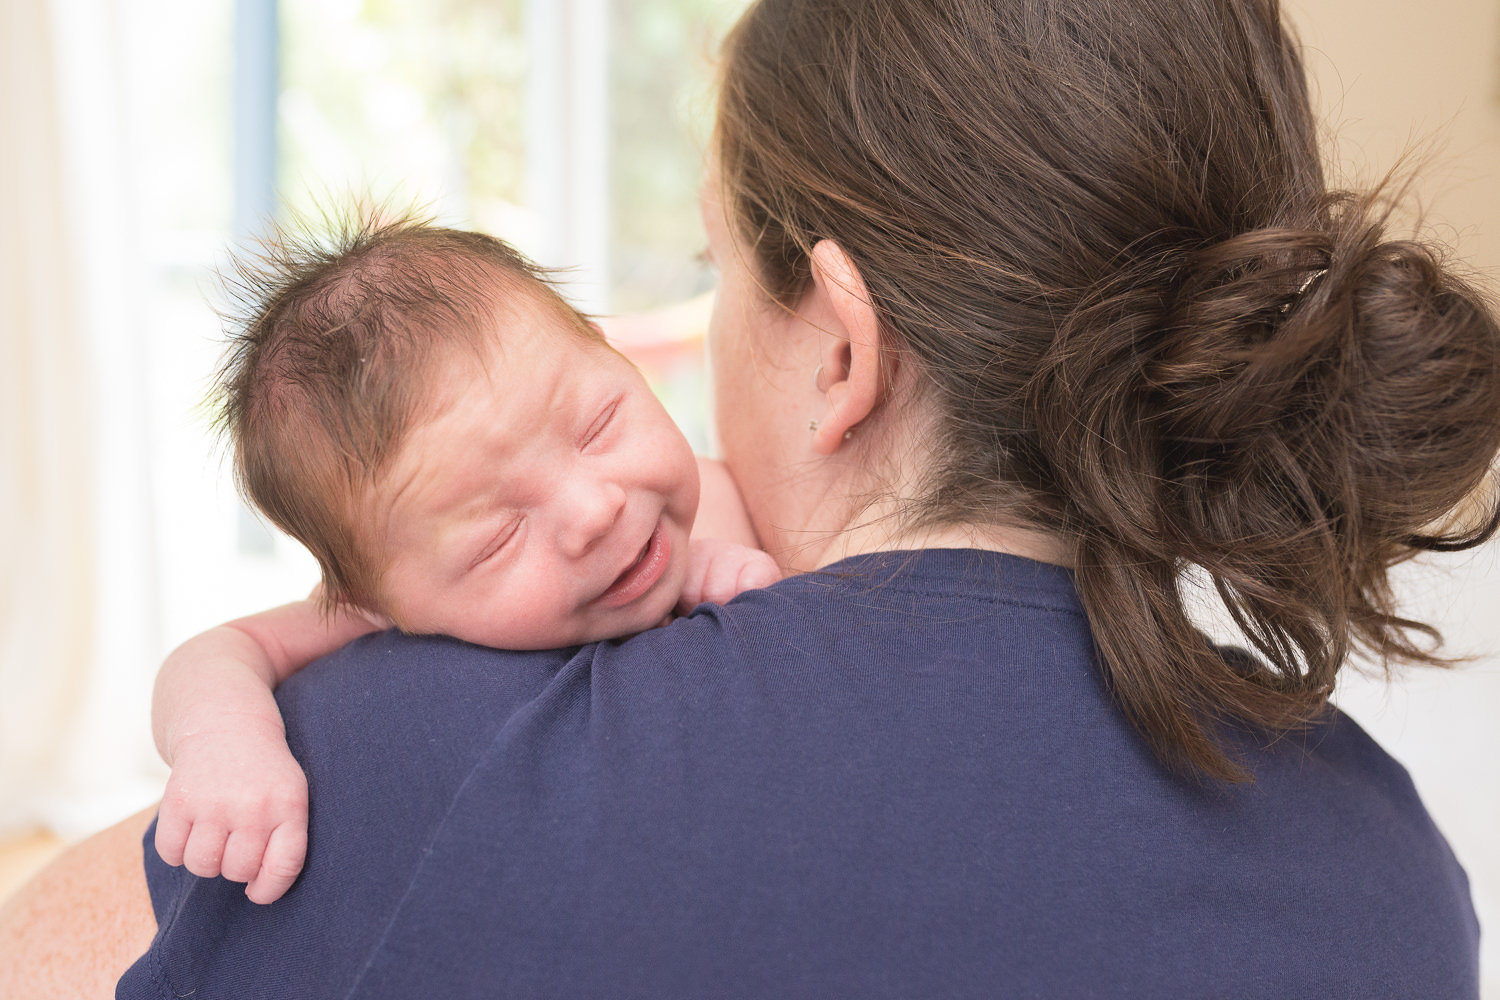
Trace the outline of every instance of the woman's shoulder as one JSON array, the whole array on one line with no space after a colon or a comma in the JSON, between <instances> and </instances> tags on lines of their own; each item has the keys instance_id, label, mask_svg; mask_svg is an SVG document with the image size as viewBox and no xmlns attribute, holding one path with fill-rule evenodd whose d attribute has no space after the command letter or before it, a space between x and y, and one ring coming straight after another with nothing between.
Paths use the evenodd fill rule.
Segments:
<instances>
[{"instance_id":1,"label":"woman's shoulder","mask_svg":"<svg viewBox=\"0 0 1500 1000\"><path fill-rule=\"evenodd\" d=\"M1067 569L980 550L928 550L884 553L847 560L818 571L789 577L770 587L746 592L723 605L704 604L666 627L586 650L588 669L584 678L597 694L618 695L640 705L657 705L659 691L673 691L680 704L695 704L700 713L709 703L735 716L777 710L768 700L857 713L873 688L890 692L917 681L959 693L981 672L994 681L1011 676L1029 691L1055 685L1082 690L1094 702L1101 697L1087 620ZM1050 665L1047 678L1036 673L1039 661ZM911 725L925 725L927 720L912 714Z\"/></svg>"},{"instance_id":2,"label":"woman's shoulder","mask_svg":"<svg viewBox=\"0 0 1500 1000\"><path fill-rule=\"evenodd\" d=\"M453 733L470 726L488 727L521 705L541 694L577 652L579 647L523 652L491 649L443 636L413 636L391 630L364 636L292 676L278 689L277 697L288 723L298 728L315 727L321 733L351 735L375 727L398 739L398 729L422 730L440 723Z\"/></svg>"},{"instance_id":3,"label":"woman's shoulder","mask_svg":"<svg viewBox=\"0 0 1500 1000\"><path fill-rule=\"evenodd\" d=\"M864 646L876 652L888 645L893 635L920 636L929 652L936 653L951 643L962 644L966 633L991 629L997 641L988 656L1021 655L1031 638L1044 643L1060 630L1076 633L1087 629L1086 617L1069 569L981 549L932 549L873 553L844 560L816 571L793 575L767 588L744 592L725 605L704 604L666 628L643 633L622 644L607 644L609 658L649 660L672 656L677 649L694 654L711 645L728 655L756 659L782 647L805 649L810 643L830 653L824 643Z\"/></svg>"}]
</instances>

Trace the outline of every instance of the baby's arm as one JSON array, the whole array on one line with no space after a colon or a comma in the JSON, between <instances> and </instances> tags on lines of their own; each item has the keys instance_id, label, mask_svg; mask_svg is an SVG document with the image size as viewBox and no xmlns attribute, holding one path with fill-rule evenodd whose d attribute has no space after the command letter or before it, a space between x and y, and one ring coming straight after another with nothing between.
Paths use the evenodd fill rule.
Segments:
<instances>
[{"instance_id":1,"label":"baby's arm","mask_svg":"<svg viewBox=\"0 0 1500 1000\"><path fill-rule=\"evenodd\" d=\"M742 591L768 586L782 578L782 573L772 557L761 549L753 527L736 485L723 463L699 457L698 462L700 477L700 503L691 535L687 573L677 609L683 615L701 603L725 603Z\"/></svg>"},{"instance_id":2,"label":"baby's arm","mask_svg":"<svg viewBox=\"0 0 1500 1000\"><path fill-rule=\"evenodd\" d=\"M306 852L307 790L304 775L287 748L282 721L272 693L278 684L307 663L378 627L361 615L341 609L326 617L315 596L220 626L188 640L168 657L157 677L153 702L153 730L159 752L173 770L158 814L156 849L167 864L184 864L195 875L247 882L246 894L253 902L268 903L280 897L299 874Z\"/></svg>"},{"instance_id":3,"label":"baby's arm","mask_svg":"<svg viewBox=\"0 0 1500 1000\"><path fill-rule=\"evenodd\" d=\"M691 535L692 540L713 539L731 542L754 549L760 549L760 544L737 485L724 463L699 456L697 462L700 479L700 499Z\"/></svg>"}]
</instances>

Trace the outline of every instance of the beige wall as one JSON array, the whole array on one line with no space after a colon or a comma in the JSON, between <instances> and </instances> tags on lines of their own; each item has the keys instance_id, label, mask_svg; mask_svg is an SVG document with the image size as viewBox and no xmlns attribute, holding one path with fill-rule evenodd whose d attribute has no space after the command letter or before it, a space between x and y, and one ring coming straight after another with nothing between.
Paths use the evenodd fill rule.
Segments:
<instances>
[{"instance_id":1,"label":"beige wall","mask_svg":"<svg viewBox=\"0 0 1500 1000\"><path fill-rule=\"evenodd\" d=\"M1429 228L1482 271L1492 290L1500 285L1500 0L1284 0L1301 32L1320 103L1331 126L1333 159L1344 178L1379 176L1414 144L1431 154L1417 185ZM1500 1000L1500 544L1492 543L1482 551L1404 573L1404 591L1414 612L1440 624L1453 650L1475 654L1475 662L1453 673L1413 671L1392 685L1351 677L1340 686L1339 702L1407 766L1435 818L1468 871L1483 928L1482 967L1486 999Z\"/></svg>"},{"instance_id":2,"label":"beige wall","mask_svg":"<svg viewBox=\"0 0 1500 1000\"><path fill-rule=\"evenodd\" d=\"M1285 0L1308 51L1308 67L1333 134L1334 161L1345 176L1374 176L1391 166L1405 149L1422 148L1438 156L1422 170L1421 194L1432 222L1459 230L1462 251L1482 267L1500 271L1500 63L1500 2L1485 0Z\"/></svg>"}]
</instances>

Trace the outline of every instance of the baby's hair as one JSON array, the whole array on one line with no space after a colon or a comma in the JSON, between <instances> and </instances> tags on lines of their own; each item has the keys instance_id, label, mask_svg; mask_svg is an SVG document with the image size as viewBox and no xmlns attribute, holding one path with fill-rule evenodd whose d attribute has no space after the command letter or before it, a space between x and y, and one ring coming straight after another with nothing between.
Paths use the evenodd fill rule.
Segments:
<instances>
[{"instance_id":1,"label":"baby's hair","mask_svg":"<svg viewBox=\"0 0 1500 1000\"><path fill-rule=\"evenodd\" d=\"M321 223L279 226L250 253L234 257L224 279L233 306L226 316L227 348L214 384L219 429L230 445L237 483L245 498L281 529L307 546L321 566L325 601L380 610L379 551L360 506L430 400L426 385L435 365L460 352L472 352L478 364L504 307L522 297L550 308L582 337L598 337L588 323L555 292L545 272L498 238L441 227L415 215L363 208L322 218Z\"/></svg>"},{"instance_id":2,"label":"baby's hair","mask_svg":"<svg viewBox=\"0 0 1500 1000\"><path fill-rule=\"evenodd\" d=\"M812 247L832 238L858 266L887 337L939 417L928 494L907 515L918 523L1008 522L1054 531L1068 542L1106 680L1120 706L1165 762L1228 781L1249 776L1221 736L1245 725L1270 739L1319 717L1350 649L1363 648L1382 661L1443 662L1428 644L1436 632L1401 615L1387 572L1420 551L1467 549L1493 536L1500 522L1500 498L1481 492L1500 445L1500 333L1487 294L1463 278L1438 244L1387 237L1390 199L1327 188L1299 48L1272 0L758 0L738 23L726 46L715 146L726 210L770 298L794 308L809 281ZM1183 594L1188 572L1206 576L1264 665L1229 665L1194 627Z\"/></svg>"}]
</instances>

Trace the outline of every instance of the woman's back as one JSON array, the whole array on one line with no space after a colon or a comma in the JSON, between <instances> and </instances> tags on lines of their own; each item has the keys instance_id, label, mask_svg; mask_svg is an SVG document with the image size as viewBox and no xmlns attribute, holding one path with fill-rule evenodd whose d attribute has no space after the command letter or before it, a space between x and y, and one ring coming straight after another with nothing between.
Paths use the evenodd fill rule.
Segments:
<instances>
[{"instance_id":1,"label":"woman's back","mask_svg":"<svg viewBox=\"0 0 1500 1000\"><path fill-rule=\"evenodd\" d=\"M372 637L289 684L281 697L313 790L311 863L296 889L272 908L253 907L230 885L150 868L158 909L182 914L126 979L120 996L152 995L148 978L180 993L232 983L242 995L327 996L1102 996L1475 996L1477 931L1464 877L1399 767L1342 715L1264 751L1241 739L1254 785L1200 785L1166 773L1102 688L1085 617L1068 570L990 552L936 550L865 557L794 579L630 641L555 653L505 654L441 640Z\"/></svg>"}]
</instances>

